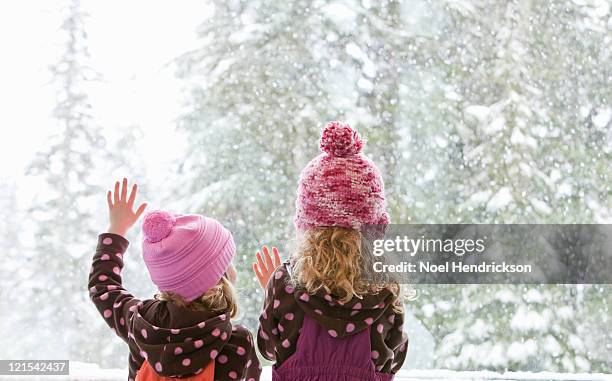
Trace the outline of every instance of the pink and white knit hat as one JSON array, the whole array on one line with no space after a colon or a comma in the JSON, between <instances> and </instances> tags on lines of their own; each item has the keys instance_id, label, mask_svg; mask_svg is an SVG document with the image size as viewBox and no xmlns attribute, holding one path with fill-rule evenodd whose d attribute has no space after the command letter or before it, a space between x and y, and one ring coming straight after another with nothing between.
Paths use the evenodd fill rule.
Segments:
<instances>
[{"instance_id":1,"label":"pink and white knit hat","mask_svg":"<svg viewBox=\"0 0 612 381\"><path fill-rule=\"evenodd\" d=\"M386 211L386 202L384 192L384 184L379 170L374 163L361 153L364 143L357 132L347 124L334 121L328 123L322 132L320 147L323 153L311 160L301 172L296 203L296 214L293 222L300 232L314 227L331 226L347 227L360 230L363 225L388 225L389 217Z\"/></svg>"},{"instance_id":2,"label":"pink and white knit hat","mask_svg":"<svg viewBox=\"0 0 612 381\"><path fill-rule=\"evenodd\" d=\"M228 268L235 254L236 249L232 234L218 222L214 219L198 215L187 215L173 214L163 211L155 211L146 215L142 223L143 237L142 245L144 261L149 271L152 280L162 292L171 292L179 295L189 302L199 297L212 287L217 284Z\"/></svg>"}]
</instances>

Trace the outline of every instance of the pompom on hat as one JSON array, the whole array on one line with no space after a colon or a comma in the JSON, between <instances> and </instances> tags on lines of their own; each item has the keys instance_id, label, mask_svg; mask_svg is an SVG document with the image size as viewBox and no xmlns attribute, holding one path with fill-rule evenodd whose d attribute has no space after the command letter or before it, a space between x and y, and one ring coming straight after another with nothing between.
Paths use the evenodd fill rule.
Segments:
<instances>
[{"instance_id":1,"label":"pompom on hat","mask_svg":"<svg viewBox=\"0 0 612 381\"><path fill-rule=\"evenodd\" d=\"M199 297L212 287L217 284L228 268L235 254L236 249L232 234L216 220L199 215L181 215L158 210L148 213L145 217L142 224L143 238L142 244L144 261L147 267L153 282L163 292L171 292L179 295L189 302Z\"/></svg>"},{"instance_id":2,"label":"pompom on hat","mask_svg":"<svg viewBox=\"0 0 612 381\"><path fill-rule=\"evenodd\" d=\"M381 225L386 226L389 222L384 191L384 183L379 170L374 163L361 153L365 144L358 133L346 123L334 121L328 123L322 132L319 146L323 152L308 163L301 173L299 182L294 223L299 232L315 227L338 226L361 230L364 225Z\"/></svg>"}]
</instances>

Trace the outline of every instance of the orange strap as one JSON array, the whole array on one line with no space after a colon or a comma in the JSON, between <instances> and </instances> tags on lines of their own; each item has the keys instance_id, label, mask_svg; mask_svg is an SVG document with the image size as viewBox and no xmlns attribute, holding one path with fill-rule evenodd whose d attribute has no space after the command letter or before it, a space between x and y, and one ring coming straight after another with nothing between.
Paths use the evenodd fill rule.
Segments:
<instances>
[{"instance_id":1,"label":"orange strap","mask_svg":"<svg viewBox=\"0 0 612 381\"><path fill-rule=\"evenodd\" d=\"M176 378L172 378L161 376L153 369L147 361L144 361L141 367L136 376L136 381L176 381ZM214 381L214 360L209 362L204 371L196 375L189 377L179 379L182 381Z\"/></svg>"}]
</instances>

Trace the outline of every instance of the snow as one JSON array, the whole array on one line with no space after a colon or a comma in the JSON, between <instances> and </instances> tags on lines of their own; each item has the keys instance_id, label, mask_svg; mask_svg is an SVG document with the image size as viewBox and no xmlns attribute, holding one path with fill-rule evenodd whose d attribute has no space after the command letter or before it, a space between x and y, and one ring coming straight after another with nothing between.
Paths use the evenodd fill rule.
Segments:
<instances>
[{"instance_id":1,"label":"snow","mask_svg":"<svg viewBox=\"0 0 612 381\"><path fill-rule=\"evenodd\" d=\"M70 13L69 0L52 0L44 2L0 2L0 41L3 47L3 68L0 72L0 102L11 106L0 111L0 123L12 137L0 140L0 241L5 259L0 270L0 311L15 310L2 318L0 338L15 345L1 347L0 358L43 358L49 353L106 367L123 367L127 350L100 319L83 289L96 234L107 226L103 193L115 177L128 176L137 179L151 207L204 213L220 220L234 232L240 253L238 257L241 322L255 330L262 296L249 267L253 251L263 243L278 244L289 257L296 235L291 222L299 169L320 152L317 141L321 125L331 119L347 120L369 141L363 151L383 170L390 214L393 223L518 223L567 224L611 222L612 112L609 66L612 23L609 0L530 1L429 0L247 1L182 1L170 6L163 2L79 1L88 15L71 30L58 28ZM590 285L580 288L569 285L412 285L417 293L406 301L412 347L404 367L439 367L460 370L553 370L561 372L611 371L610 285ZM138 230L131 232L124 282L136 295L149 298L155 293L140 256ZM485 373L409 372L401 375L422 379L485 377ZM67 48L68 34L89 51ZM46 70L53 63L71 69L63 74ZM83 364L82 372L100 375L104 372Z\"/></svg>"},{"instance_id":2,"label":"snow","mask_svg":"<svg viewBox=\"0 0 612 381\"><path fill-rule=\"evenodd\" d=\"M549 322L547 318L539 313L535 311L529 311L525 308L521 306L515 314L511 321L511 328L516 330L523 331L529 331L533 330L538 331L543 331L549 326Z\"/></svg>"},{"instance_id":3,"label":"snow","mask_svg":"<svg viewBox=\"0 0 612 381\"><path fill-rule=\"evenodd\" d=\"M513 201L513 197L509 187L501 187L495 194L488 202L486 207L488 211L493 212L497 211L509 205Z\"/></svg>"},{"instance_id":4,"label":"snow","mask_svg":"<svg viewBox=\"0 0 612 381\"><path fill-rule=\"evenodd\" d=\"M473 105L466 107L464 111L468 114L473 116L482 122L483 121L487 118L490 112L490 111L489 107L481 105Z\"/></svg>"},{"instance_id":5,"label":"snow","mask_svg":"<svg viewBox=\"0 0 612 381\"><path fill-rule=\"evenodd\" d=\"M612 118L612 109L611 107L608 107L601 109L592 117L592 121L595 126L599 128L603 128L609 125L610 121Z\"/></svg>"}]
</instances>

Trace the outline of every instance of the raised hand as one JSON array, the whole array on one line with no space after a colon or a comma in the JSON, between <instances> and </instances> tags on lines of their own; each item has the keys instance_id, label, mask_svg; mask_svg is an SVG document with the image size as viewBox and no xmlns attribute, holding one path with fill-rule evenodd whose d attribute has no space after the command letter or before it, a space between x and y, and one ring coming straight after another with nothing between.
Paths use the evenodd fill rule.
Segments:
<instances>
[{"instance_id":1,"label":"raised hand","mask_svg":"<svg viewBox=\"0 0 612 381\"><path fill-rule=\"evenodd\" d=\"M115 182L114 192L107 191L107 201L109 209L109 216L110 224L108 232L124 236L127 232L136 222L144 211L147 205L146 203L141 204L136 211L133 211L134 203L137 193L137 184L133 184L131 191L128 198L128 180L124 178L121 185L119 181Z\"/></svg>"},{"instance_id":2,"label":"raised hand","mask_svg":"<svg viewBox=\"0 0 612 381\"><path fill-rule=\"evenodd\" d=\"M262 247L263 255L263 259L259 250L256 254L257 262L252 265L253 270L256 276L261 287L265 289L270 278L274 272L276 268L281 265L281 261L278 249L275 247L272 248L274 259L270 256L270 253L266 245Z\"/></svg>"}]
</instances>

